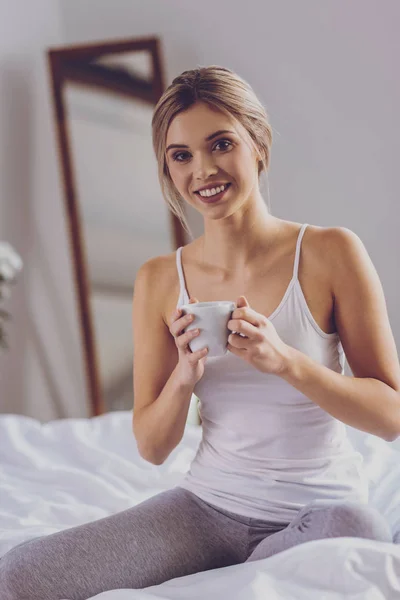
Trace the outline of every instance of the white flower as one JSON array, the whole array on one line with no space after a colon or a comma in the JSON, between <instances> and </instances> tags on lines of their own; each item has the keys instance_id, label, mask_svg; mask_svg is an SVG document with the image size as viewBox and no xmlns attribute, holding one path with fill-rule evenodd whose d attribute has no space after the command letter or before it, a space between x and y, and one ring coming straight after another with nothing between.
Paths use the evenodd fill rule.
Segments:
<instances>
[{"instance_id":1,"label":"white flower","mask_svg":"<svg viewBox=\"0 0 400 600\"><path fill-rule=\"evenodd\" d=\"M18 272L22 269L23 263L19 255L15 251L10 244L4 242L0 242L0 281L10 282L14 279Z\"/></svg>"}]
</instances>

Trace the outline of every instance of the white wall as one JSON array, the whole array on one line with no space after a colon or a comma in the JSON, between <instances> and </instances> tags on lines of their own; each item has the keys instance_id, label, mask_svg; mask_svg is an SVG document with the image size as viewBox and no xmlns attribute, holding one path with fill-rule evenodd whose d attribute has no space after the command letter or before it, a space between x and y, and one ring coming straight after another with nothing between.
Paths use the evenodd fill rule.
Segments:
<instances>
[{"instance_id":1,"label":"white wall","mask_svg":"<svg viewBox=\"0 0 400 600\"><path fill-rule=\"evenodd\" d=\"M357 233L364 243L376 267L384 288L390 318L397 345L400 351L400 270L397 263L400 252L400 205L398 193L400 79L398 75L400 3L395 0L354 0L350 3L345 0L248 0L244 2L232 2L228 0L203 0L199 2L138 0L61 0L61 8L66 40L70 43L107 38L159 34L163 45L168 85L181 71L201 65L219 64L233 69L250 83L269 112L275 134L269 180L272 213L285 219L325 226L345 226Z\"/></svg>"},{"instance_id":2,"label":"white wall","mask_svg":"<svg viewBox=\"0 0 400 600\"><path fill-rule=\"evenodd\" d=\"M8 303L14 319L8 326L10 352L0 352L0 411L24 414L44 421L61 416L86 416L87 409L84 374L70 258L58 169L46 53L46 48L63 44L58 2L52 0L0 0L0 239L9 241L24 259L24 269Z\"/></svg>"},{"instance_id":3,"label":"white wall","mask_svg":"<svg viewBox=\"0 0 400 600\"><path fill-rule=\"evenodd\" d=\"M2 410L5 401L20 412L50 416L57 411L78 416L83 412L83 375L68 250L56 161L43 53L46 45L158 34L162 40L168 85L178 73L199 65L220 64L231 68L248 80L269 111L275 134L270 175L271 206L273 214L286 219L325 226L344 225L357 233L365 244L382 280L394 335L400 350L400 316L398 309L400 290L399 250L398 147L400 84L396 73L400 47L397 26L400 15L400 4L395 0L364 0L288 1L248 0L244 3L227 1L145 0L60 0L59 8L50 0L32 3L0 0L2 12L7 11L7 20L0 18L0 159L0 238L7 237L26 257L24 281L15 291L13 351L0 361L2 373L9 379L1 384Z\"/></svg>"}]
</instances>

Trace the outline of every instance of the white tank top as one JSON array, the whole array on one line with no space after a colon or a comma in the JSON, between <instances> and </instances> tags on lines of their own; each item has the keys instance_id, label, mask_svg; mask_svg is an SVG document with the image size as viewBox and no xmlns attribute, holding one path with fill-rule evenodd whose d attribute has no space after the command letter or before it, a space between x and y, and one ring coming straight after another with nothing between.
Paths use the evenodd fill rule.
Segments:
<instances>
[{"instance_id":1,"label":"white tank top","mask_svg":"<svg viewBox=\"0 0 400 600\"><path fill-rule=\"evenodd\" d=\"M188 471L180 485L218 507L244 516L288 524L305 504L329 505L346 500L368 503L368 480L362 468L363 458L350 443L344 423L336 419L284 380L276 375L262 373L229 351L224 357L207 357L203 376L194 388L194 394L198 397L203 431L201 443ZM298 237L294 262L293 276L279 305L269 317L281 339L318 362L339 373L344 373L345 354L337 333L326 333L318 326L307 305L298 277L298 270L301 242L307 224L303 224ZM181 247L177 251L176 256L180 285L180 294L177 307L189 302L182 266Z\"/></svg>"}]
</instances>

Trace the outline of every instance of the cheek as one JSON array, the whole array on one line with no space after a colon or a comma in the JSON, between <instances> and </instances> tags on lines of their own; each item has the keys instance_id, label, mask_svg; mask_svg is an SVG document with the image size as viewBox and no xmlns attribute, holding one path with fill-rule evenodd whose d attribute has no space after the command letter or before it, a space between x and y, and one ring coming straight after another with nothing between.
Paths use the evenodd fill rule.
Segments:
<instances>
[{"instance_id":1,"label":"cheek","mask_svg":"<svg viewBox=\"0 0 400 600\"><path fill-rule=\"evenodd\" d=\"M180 195L188 202L193 201L191 195L189 191L191 183L190 174L183 168L176 168L172 167L168 169L173 184Z\"/></svg>"},{"instance_id":2,"label":"cheek","mask_svg":"<svg viewBox=\"0 0 400 600\"><path fill-rule=\"evenodd\" d=\"M238 182L241 181L247 180L249 176L249 170L252 166L253 162L249 153L245 148L238 148L234 152L226 154L221 161L221 167L222 165L222 161L228 173L229 173L236 178Z\"/></svg>"}]
</instances>

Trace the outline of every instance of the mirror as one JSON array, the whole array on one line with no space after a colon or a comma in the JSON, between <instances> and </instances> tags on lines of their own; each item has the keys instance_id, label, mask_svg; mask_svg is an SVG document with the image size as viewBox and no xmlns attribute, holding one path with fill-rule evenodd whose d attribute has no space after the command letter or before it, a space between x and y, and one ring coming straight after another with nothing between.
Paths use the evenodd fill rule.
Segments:
<instances>
[{"instance_id":1,"label":"mirror","mask_svg":"<svg viewBox=\"0 0 400 600\"><path fill-rule=\"evenodd\" d=\"M152 147L151 122L154 107L164 89L159 42L157 37L52 49L48 51L52 82L58 144L66 210L71 246L86 368L90 417L114 410L131 410L133 402L133 346L131 321L133 288L137 269L149 258L170 252L187 243L185 231L162 197L158 179L156 158Z\"/></svg>"}]
</instances>

